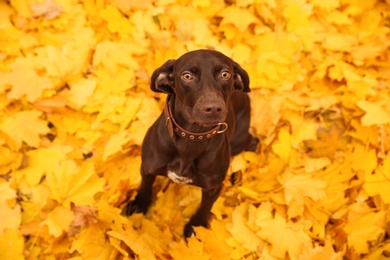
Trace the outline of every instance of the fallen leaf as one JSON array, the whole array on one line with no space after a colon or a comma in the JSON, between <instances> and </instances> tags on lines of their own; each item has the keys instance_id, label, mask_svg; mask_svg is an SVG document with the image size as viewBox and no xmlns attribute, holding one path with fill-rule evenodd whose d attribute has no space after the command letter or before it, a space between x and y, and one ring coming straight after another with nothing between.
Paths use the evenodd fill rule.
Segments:
<instances>
[{"instance_id":1,"label":"fallen leaf","mask_svg":"<svg viewBox=\"0 0 390 260\"><path fill-rule=\"evenodd\" d=\"M333 125L329 130L322 128L318 128L317 132L317 136L318 140L304 140L303 142L309 156L314 157L332 156L336 151L341 150L345 150L347 145L349 141L348 137L344 136L341 129L337 125Z\"/></svg>"},{"instance_id":2,"label":"fallen leaf","mask_svg":"<svg viewBox=\"0 0 390 260\"><path fill-rule=\"evenodd\" d=\"M46 20L50 20L54 19L59 16L63 12L63 8L62 7L51 0L45 0L45 2L41 4L40 3L34 4L31 5L31 9L33 12L34 16L44 16Z\"/></svg>"},{"instance_id":3,"label":"fallen leaf","mask_svg":"<svg viewBox=\"0 0 390 260\"><path fill-rule=\"evenodd\" d=\"M103 226L96 224L91 224L83 228L81 233L76 236L69 251L71 253L79 253L82 258L87 259L98 259L96 260L112 259L114 248L111 244L107 243L107 239L105 230Z\"/></svg>"},{"instance_id":4,"label":"fallen leaf","mask_svg":"<svg viewBox=\"0 0 390 260\"><path fill-rule=\"evenodd\" d=\"M68 146L55 146L47 148L41 148L29 151L26 154L26 167L12 173L13 177L18 179L25 178L26 182L31 186L36 185L41 182L42 179L47 173L55 171L60 163L67 158L66 155L71 152L72 148Z\"/></svg>"},{"instance_id":5,"label":"fallen leaf","mask_svg":"<svg viewBox=\"0 0 390 260\"><path fill-rule=\"evenodd\" d=\"M104 179L97 176L94 169L92 162L84 162L79 168L73 160L65 160L60 162L54 171L46 173L46 181L47 185L51 191L51 197L55 200L64 205L69 206L71 202L75 203L77 205L89 205L94 204L95 200L93 196L98 192L103 191L103 187L105 183Z\"/></svg>"},{"instance_id":6,"label":"fallen leaf","mask_svg":"<svg viewBox=\"0 0 390 260\"><path fill-rule=\"evenodd\" d=\"M292 148L291 146L291 142L292 142L290 134L287 129L283 128L279 131L278 136L278 140L274 143L272 147L275 154L277 154L279 157L287 162L289 162Z\"/></svg>"},{"instance_id":7,"label":"fallen leaf","mask_svg":"<svg viewBox=\"0 0 390 260\"><path fill-rule=\"evenodd\" d=\"M370 171L366 171L364 176L365 182L363 186L364 188L370 196L380 195L384 203L390 203L390 155L388 154L385 158L382 164L377 167L374 172Z\"/></svg>"},{"instance_id":8,"label":"fallen leaf","mask_svg":"<svg viewBox=\"0 0 390 260\"><path fill-rule=\"evenodd\" d=\"M49 233L54 236L58 238L62 234L67 231L70 225L74 218L74 215L72 211L61 206L56 206L54 210L49 213L46 218L42 223L41 221L41 225L47 225L49 229Z\"/></svg>"},{"instance_id":9,"label":"fallen leaf","mask_svg":"<svg viewBox=\"0 0 390 260\"><path fill-rule=\"evenodd\" d=\"M365 126L377 125L382 124L386 124L390 122L390 117L388 113L384 110L377 104L370 102L365 101L361 100L363 101L358 101L357 104L360 108L366 112L366 113L362 118L362 125Z\"/></svg>"},{"instance_id":10,"label":"fallen leaf","mask_svg":"<svg viewBox=\"0 0 390 260\"><path fill-rule=\"evenodd\" d=\"M315 202L326 196L324 191L327 185L325 181L318 179L314 177L310 174L295 174L288 172L278 178L280 182L284 188L287 204L295 198L300 198L298 197L306 196L312 198Z\"/></svg>"},{"instance_id":11,"label":"fallen leaf","mask_svg":"<svg viewBox=\"0 0 390 260\"><path fill-rule=\"evenodd\" d=\"M228 7L223 10L220 14L223 18L222 22L221 23L222 25L227 24L233 24L238 30L242 32L246 30L250 24L254 24L259 23L259 21L256 16L255 17L252 13L245 9L230 7ZM236 19L236 17L240 17L240 19Z\"/></svg>"},{"instance_id":12,"label":"fallen leaf","mask_svg":"<svg viewBox=\"0 0 390 260\"><path fill-rule=\"evenodd\" d=\"M183 240L181 240L177 243L173 243L171 247L171 256L176 260L184 259L193 260L201 259L202 260L210 259L210 255L204 252L203 247L204 247L204 243L196 238L197 237L192 237L188 239L187 238L187 243Z\"/></svg>"},{"instance_id":13,"label":"fallen leaf","mask_svg":"<svg viewBox=\"0 0 390 260\"><path fill-rule=\"evenodd\" d=\"M16 229L6 229L3 234L0 235L0 258L2 259L6 259L21 260L25 259L24 254L24 240L23 238Z\"/></svg>"},{"instance_id":14,"label":"fallen leaf","mask_svg":"<svg viewBox=\"0 0 390 260\"><path fill-rule=\"evenodd\" d=\"M274 257L281 259L285 259L286 255L288 255L290 259L298 259L300 254L306 251L306 249L311 247L311 241L310 237L306 234L302 227L301 223L296 223L288 222L281 216L277 212L273 218L271 213L267 211L261 211L257 213L257 217L256 224L262 229L257 233L261 238L267 241L271 244L271 249L270 254Z\"/></svg>"},{"instance_id":15,"label":"fallen leaf","mask_svg":"<svg viewBox=\"0 0 390 260\"><path fill-rule=\"evenodd\" d=\"M46 134L50 131L47 125L47 122L41 119L42 112L31 110L29 111L24 111L18 112L8 117L2 125L1 130L11 138L16 146L16 147L20 148L23 141L30 146L36 148L39 146L40 139L40 135Z\"/></svg>"},{"instance_id":16,"label":"fallen leaf","mask_svg":"<svg viewBox=\"0 0 390 260\"><path fill-rule=\"evenodd\" d=\"M111 155L122 150L122 146L128 142L130 138L129 135L128 131L124 130L112 136L108 141L105 147L102 158L105 160Z\"/></svg>"},{"instance_id":17,"label":"fallen leaf","mask_svg":"<svg viewBox=\"0 0 390 260\"><path fill-rule=\"evenodd\" d=\"M196 234L196 238L203 242L203 247L205 252L209 255L210 259L229 259L229 253L231 249L228 245L226 239L229 233L225 226L219 222L211 221L210 226L210 230L203 227L195 227L194 229Z\"/></svg>"},{"instance_id":18,"label":"fallen leaf","mask_svg":"<svg viewBox=\"0 0 390 260\"><path fill-rule=\"evenodd\" d=\"M243 245L243 247L251 251L256 251L262 242L256 235L252 230L250 230L246 223L247 219L246 217L248 206L247 204L242 204L235 209L232 214L232 224L228 226L228 230L239 243Z\"/></svg>"},{"instance_id":19,"label":"fallen leaf","mask_svg":"<svg viewBox=\"0 0 390 260\"><path fill-rule=\"evenodd\" d=\"M71 209L73 212L75 217L69 227L68 231L68 235L70 236L74 236L80 233L81 229L86 226L93 224L95 224L98 222L97 217L96 209L91 207L83 206L77 206L73 203L71 203Z\"/></svg>"},{"instance_id":20,"label":"fallen leaf","mask_svg":"<svg viewBox=\"0 0 390 260\"><path fill-rule=\"evenodd\" d=\"M357 254L364 254L369 252L369 243L376 240L384 231L382 227L385 223L385 216L386 212L381 211L376 213L372 212L368 214L363 215L353 220L350 220L346 225L344 229L348 236L348 245L356 250Z\"/></svg>"},{"instance_id":21,"label":"fallen leaf","mask_svg":"<svg viewBox=\"0 0 390 260\"><path fill-rule=\"evenodd\" d=\"M16 207L11 207L5 203L0 203L0 237L7 229L12 230L16 230L19 226L21 223L21 209L19 205L14 206Z\"/></svg>"},{"instance_id":22,"label":"fallen leaf","mask_svg":"<svg viewBox=\"0 0 390 260\"><path fill-rule=\"evenodd\" d=\"M10 91L8 92L7 97L12 100L13 99L19 99L25 97L28 102L34 102L42 96L44 90L53 88L53 84L49 78L38 75L34 68L32 68L28 61L20 61L12 65L10 72L0 71L0 86L7 85L12 86ZM20 77L21 74L24 77Z\"/></svg>"}]
</instances>

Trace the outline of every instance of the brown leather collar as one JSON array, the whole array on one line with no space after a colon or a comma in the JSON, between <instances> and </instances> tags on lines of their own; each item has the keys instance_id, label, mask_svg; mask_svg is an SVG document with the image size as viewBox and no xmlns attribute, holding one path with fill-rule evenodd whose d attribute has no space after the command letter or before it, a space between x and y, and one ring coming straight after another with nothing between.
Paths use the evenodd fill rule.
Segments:
<instances>
[{"instance_id":1,"label":"brown leather collar","mask_svg":"<svg viewBox=\"0 0 390 260\"><path fill-rule=\"evenodd\" d=\"M225 132L227 130L228 126L226 123L222 122L209 131L200 133L196 133L190 132L178 125L173 116L170 108L171 104L171 100L174 98L170 95L168 95L165 104L164 111L164 115L169 134L172 138L174 134L174 133L183 138L190 141L200 141L207 140L218 134ZM221 130L221 126L223 126L223 129Z\"/></svg>"}]
</instances>

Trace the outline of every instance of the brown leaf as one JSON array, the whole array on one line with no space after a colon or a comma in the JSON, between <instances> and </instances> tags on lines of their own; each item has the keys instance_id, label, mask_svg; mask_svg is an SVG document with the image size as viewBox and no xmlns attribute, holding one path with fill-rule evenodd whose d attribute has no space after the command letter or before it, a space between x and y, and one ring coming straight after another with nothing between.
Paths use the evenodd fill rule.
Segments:
<instances>
[{"instance_id":1,"label":"brown leaf","mask_svg":"<svg viewBox=\"0 0 390 260\"><path fill-rule=\"evenodd\" d=\"M70 236L74 236L80 233L81 229L86 226L89 225L94 224L98 222L97 217L97 210L94 208L87 206L76 206L72 201L71 206L71 210L74 212L75 216L72 222L69 227L68 234Z\"/></svg>"},{"instance_id":2,"label":"brown leaf","mask_svg":"<svg viewBox=\"0 0 390 260\"><path fill-rule=\"evenodd\" d=\"M341 129L335 124L330 127L330 130L320 127L317 131L317 136L318 140L304 140L304 145L306 149L307 154L311 157L316 157L331 156L337 151L341 150L345 150L347 145L350 141L350 138L343 135L342 129Z\"/></svg>"}]
</instances>

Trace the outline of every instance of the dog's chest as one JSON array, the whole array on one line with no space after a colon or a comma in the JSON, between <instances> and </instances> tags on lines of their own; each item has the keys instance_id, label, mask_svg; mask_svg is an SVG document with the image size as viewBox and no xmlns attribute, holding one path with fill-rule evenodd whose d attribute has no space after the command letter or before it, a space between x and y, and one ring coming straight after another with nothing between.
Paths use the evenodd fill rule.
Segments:
<instances>
[{"instance_id":1,"label":"dog's chest","mask_svg":"<svg viewBox=\"0 0 390 260\"><path fill-rule=\"evenodd\" d=\"M193 161L184 161L178 158L175 159L177 160L175 160L169 164L168 163L167 172L167 177L176 183L183 184L189 184L194 183L194 178L196 174L194 170L195 166L193 166Z\"/></svg>"},{"instance_id":2,"label":"dog's chest","mask_svg":"<svg viewBox=\"0 0 390 260\"><path fill-rule=\"evenodd\" d=\"M176 172L169 170L168 169L167 176L167 177L176 183L183 184L189 184L193 182L193 179L189 177L183 176L178 175Z\"/></svg>"}]
</instances>

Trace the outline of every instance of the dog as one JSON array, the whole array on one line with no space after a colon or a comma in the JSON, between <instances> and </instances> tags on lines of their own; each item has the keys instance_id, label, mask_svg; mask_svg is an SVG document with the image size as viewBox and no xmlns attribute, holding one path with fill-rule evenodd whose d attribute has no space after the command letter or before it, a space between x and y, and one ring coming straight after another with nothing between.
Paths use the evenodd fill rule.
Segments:
<instances>
[{"instance_id":1,"label":"dog","mask_svg":"<svg viewBox=\"0 0 390 260\"><path fill-rule=\"evenodd\" d=\"M141 152L141 172L142 180L135 200L129 202L124 208L121 214L128 215L135 213L146 213L151 203L152 197L152 185L157 175L165 176L176 183L193 185L202 188L202 196L199 208L184 227L184 233L185 239L193 235L193 226L202 226L207 228L211 209L219 195L230 164L230 158L244 150L255 151L259 141L249 133L250 121L250 100L247 92L250 92L248 73L238 64L220 52L212 50L195 50L187 53L175 60L169 60L153 72L151 79L151 91L167 94L164 110L160 116L148 130L143 142Z\"/></svg>"}]
</instances>

